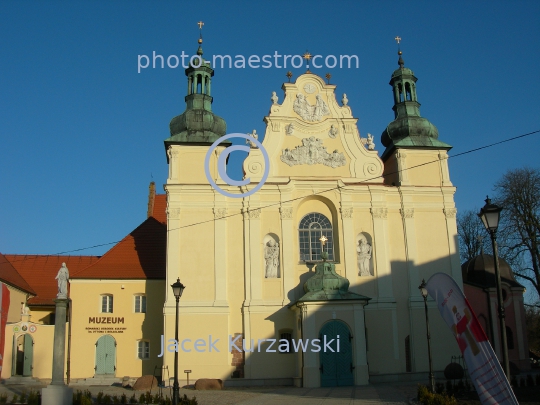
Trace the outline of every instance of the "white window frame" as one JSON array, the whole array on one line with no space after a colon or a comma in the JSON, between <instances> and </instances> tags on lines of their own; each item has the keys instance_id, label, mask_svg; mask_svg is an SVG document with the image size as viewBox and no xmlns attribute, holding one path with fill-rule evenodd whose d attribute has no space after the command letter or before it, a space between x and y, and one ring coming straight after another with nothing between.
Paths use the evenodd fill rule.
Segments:
<instances>
[{"instance_id":1,"label":"white window frame","mask_svg":"<svg viewBox=\"0 0 540 405\"><path fill-rule=\"evenodd\" d=\"M137 341L136 351L136 355L138 359L143 360L149 360L150 358L150 342L147 340L142 339Z\"/></svg>"},{"instance_id":2,"label":"white window frame","mask_svg":"<svg viewBox=\"0 0 540 405\"><path fill-rule=\"evenodd\" d=\"M146 313L147 309L147 298L145 294L135 294L134 297L134 312L137 313ZM139 303L136 302L139 301Z\"/></svg>"},{"instance_id":3,"label":"white window frame","mask_svg":"<svg viewBox=\"0 0 540 405\"><path fill-rule=\"evenodd\" d=\"M100 312L103 313L113 313L114 307L114 302L113 295L111 294L103 294L101 295L100 296ZM105 311L103 310L104 308L105 306Z\"/></svg>"}]
</instances>

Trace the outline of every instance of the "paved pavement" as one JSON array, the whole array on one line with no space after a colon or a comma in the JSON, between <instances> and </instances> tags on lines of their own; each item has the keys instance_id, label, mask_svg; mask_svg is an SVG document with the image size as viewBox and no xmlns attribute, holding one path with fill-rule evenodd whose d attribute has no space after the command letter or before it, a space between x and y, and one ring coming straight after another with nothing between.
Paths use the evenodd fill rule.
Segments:
<instances>
[{"instance_id":1,"label":"paved pavement","mask_svg":"<svg viewBox=\"0 0 540 405\"><path fill-rule=\"evenodd\" d=\"M185 393L188 397L196 397L200 405L269 405L274 404L283 405L287 404L302 405L360 405L383 404L394 405L407 404L410 399L416 396L416 383L396 383L394 384L376 384L365 386L350 387L318 388L272 387L237 388L227 388L221 391L198 391L183 389L179 390L182 397ZM74 390L90 390L94 397L100 390L107 394L120 396L123 392L130 398L134 392L137 399L142 392L129 390L114 386L73 386ZM0 385L0 394L7 393L10 400L14 393L19 395L24 390L36 390L43 387L38 385L31 386L27 385ZM169 389L163 389L163 394L169 395ZM153 393L159 392L153 389Z\"/></svg>"}]
</instances>

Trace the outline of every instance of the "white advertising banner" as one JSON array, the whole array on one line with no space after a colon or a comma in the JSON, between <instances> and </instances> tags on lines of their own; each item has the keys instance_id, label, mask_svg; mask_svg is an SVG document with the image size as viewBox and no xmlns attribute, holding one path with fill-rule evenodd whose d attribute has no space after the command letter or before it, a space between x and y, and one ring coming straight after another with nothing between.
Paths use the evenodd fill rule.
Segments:
<instances>
[{"instance_id":1,"label":"white advertising banner","mask_svg":"<svg viewBox=\"0 0 540 405\"><path fill-rule=\"evenodd\" d=\"M487 337L462 291L453 278L444 273L436 273L427 281L426 286L429 294L436 302L441 315L454 334L460 349L463 355L472 381L482 404L509 404L519 404L514 394L501 366L489 342Z\"/></svg>"}]
</instances>

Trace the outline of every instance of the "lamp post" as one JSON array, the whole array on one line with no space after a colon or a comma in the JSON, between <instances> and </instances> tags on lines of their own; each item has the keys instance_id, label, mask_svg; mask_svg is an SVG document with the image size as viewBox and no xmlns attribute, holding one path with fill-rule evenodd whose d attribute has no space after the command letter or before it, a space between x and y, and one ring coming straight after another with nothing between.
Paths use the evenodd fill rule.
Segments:
<instances>
[{"instance_id":1,"label":"lamp post","mask_svg":"<svg viewBox=\"0 0 540 405\"><path fill-rule=\"evenodd\" d=\"M175 333L175 341L178 342L178 334L179 312L179 300L182 294L185 287L178 278L176 282L171 285L176 301L176 310ZM179 401L179 394L178 371L178 350L176 350L174 357L174 373L173 394L172 405L178 405Z\"/></svg>"},{"instance_id":2,"label":"lamp post","mask_svg":"<svg viewBox=\"0 0 540 405\"><path fill-rule=\"evenodd\" d=\"M418 287L420 290L424 300L425 312L426 321L427 339L428 348L429 370L429 378L430 382L431 392L435 393L435 383L432 362L432 355L430 341L430 335L429 322L428 311L427 300L428 292L426 288L426 284L423 278L421 285Z\"/></svg>"},{"instance_id":3,"label":"lamp post","mask_svg":"<svg viewBox=\"0 0 540 405\"><path fill-rule=\"evenodd\" d=\"M503 208L491 203L491 201L488 196L485 201L486 203L478 215L481 219L486 229L489 233L491 238L493 251L495 272L497 295L498 309L499 323L501 338L501 346L503 361L503 367L507 378L510 378L510 369L508 355L507 338L505 322L505 312L503 303L500 272L499 265L498 252L496 239L497 239L496 233L499 225L500 213Z\"/></svg>"}]
</instances>

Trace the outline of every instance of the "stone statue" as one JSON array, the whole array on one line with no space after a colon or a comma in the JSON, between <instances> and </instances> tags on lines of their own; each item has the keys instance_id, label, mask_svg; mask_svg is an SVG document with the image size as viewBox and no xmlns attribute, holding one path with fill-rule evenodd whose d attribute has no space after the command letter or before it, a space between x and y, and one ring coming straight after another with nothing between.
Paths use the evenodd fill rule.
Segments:
<instances>
[{"instance_id":1,"label":"stone statue","mask_svg":"<svg viewBox=\"0 0 540 405\"><path fill-rule=\"evenodd\" d=\"M366 141L367 149L370 150L374 150L375 148L375 144L373 140L373 134L372 136L369 132L367 135L367 143Z\"/></svg>"},{"instance_id":2,"label":"stone statue","mask_svg":"<svg viewBox=\"0 0 540 405\"><path fill-rule=\"evenodd\" d=\"M265 249L265 255L266 267L265 278L278 278L279 256L279 244L272 239L267 242Z\"/></svg>"},{"instance_id":3,"label":"stone statue","mask_svg":"<svg viewBox=\"0 0 540 405\"><path fill-rule=\"evenodd\" d=\"M362 276L371 276L370 268L370 264L372 249L371 245L368 243L366 238L362 235L358 242L357 251L358 255L358 259L359 275Z\"/></svg>"},{"instance_id":4,"label":"stone statue","mask_svg":"<svg viewBox=\"0 0 540 405\"><path fill-rule=\"evenodd\" d=\"M60 268L56 277L54 278L58 280L58 291L57 298L67 298L68 290L67 285L69 278L69 273L68 268L67 268L65 263L62 263L62 267Z\"/></svg>"},{"instance_id":5,"label":"stone statue","mask_svg":"<svg viewBox=\"0 0 540 405\"><path fill-rule=\"evenodd\" d=\"M348 102L348 100L346 94L344 93L342 97L342 102L343 106L347 106Z\"/></svg>"},{"instance_id":6,"label":"stone statue","mask_svg":"<svg viewBox=\"0 0 540 405\"><path fill-rule=\"evenodd\" d=\"M273 94L272 95L271 100L273 105L277 104L278 102L278 98L275 91L271 93Z\"/></svg>"},{"instance_id":7,"label":"stone statue","mask_svg":"<svg viewBox=\"0 0 540 405\"><path fill-rule=\"evenodd\" d=\"M258 140L258 133L257 135L255 128L252 133L248 133L247 135L257 140ZM246 144L249 144L251 148L257 148L257 146L255 143L248 139L246 139Z\"/></svg>"}]
</instances>

